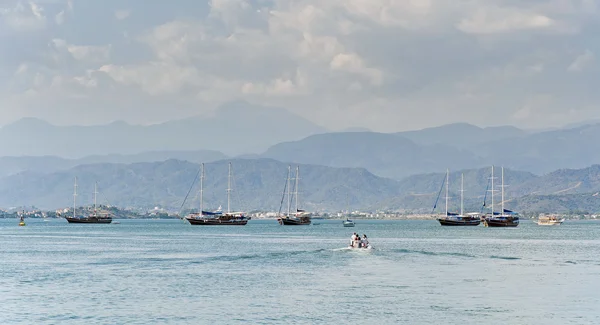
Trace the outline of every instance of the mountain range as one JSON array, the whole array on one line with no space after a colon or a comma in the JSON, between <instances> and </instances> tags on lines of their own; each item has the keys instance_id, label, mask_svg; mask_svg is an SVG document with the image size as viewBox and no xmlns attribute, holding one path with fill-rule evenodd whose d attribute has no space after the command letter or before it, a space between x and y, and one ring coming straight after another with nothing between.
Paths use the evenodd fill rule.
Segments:
<instances>
[{"instance_id":1,"label":"mountain range","mask_svg":"<svg viewBox=\"0 0 600 325\"><path fill-rule=\"evenodd\" d=\"M82 165L66 170L49 173L24 172L0 178L0 206L34 205L48 210L72 205L73 179L78 176L78 202L83 205L92 204L93 183L98 181L100 193L99 202L125 207L150 207L159 206L174 210L198 207L198 164L177 160L168 160L160 162L124 164L107 163ZM425 213L431 213L446 173L434 173L414 175L398 181L377 176L362 168L339 168L304 164L300 164L299 207L313 211L329 211L355 209L407 211ZM540 211L563 212L578 210L600 211L600 164L586 168L574 170L562 169L539 177L531 173L504 169L506 208L522 211ZM233 181L232 210L265 210L276 211L282 206L287 209L286 198L281 198L286 180L288 164L271 159L232 159ZM485 201L488 208L492 205L489 190L490 168L483 168L452 172L449 183L450 210L457 211L460 194L460 176L464 175L466 211L479 211ZM209 209L221 206L226 210L227 164L231 160L222 160L205 164L204 195L204 206ZM497 209L501 203L500 186L501 170L496 168L495 202ZM437 212L443 211L444 195L444 190L437 205Z\"/></svg>"},{"instance_id":2,"label":"mountain range","mask_svg":"<svg viewBox=\"0 0 600 325\"><path fill-rule=\"evenodd\" d=\"M85 126L57 126L35 118L26 118L0 128L0 152L2 156L42 156L49 155L67 158L81 158L86 156L118 154L127 155L150 151L180 151L217 150L230 155L261 152L270 146L280 142L300 139L312 134L326 132L327 130L282 108L258 106L241 101L236 101L224 105L217 109L213 116L199 116L152 125L132 125L119 121L107 125Z\"/></svg>"}]
</instances>

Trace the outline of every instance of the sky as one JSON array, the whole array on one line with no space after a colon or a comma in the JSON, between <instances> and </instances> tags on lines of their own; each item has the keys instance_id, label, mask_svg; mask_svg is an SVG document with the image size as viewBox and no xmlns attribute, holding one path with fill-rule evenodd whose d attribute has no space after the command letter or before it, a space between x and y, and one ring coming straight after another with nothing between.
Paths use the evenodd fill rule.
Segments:
<instances>
[{"instance_id":1,"label":"sky","mask_svg":"<svg viewBox=\"0 0 600 325\"><path fill-rule=\"evenodd\" d=\"M244 100L256 105L281 107L332 130L361 127L383 132L401 131L457 122L466 122L482 126L513 125L524 128L543 128L600 118L599 65L600 1L594 0L287 0L146 0L101 0L0 0L0 126L24 117L37 117L58 125L75 124L89 125L121 120L134 124L148 124L197 115L210 115L222 104L236 100Z\"/></svg>"}]
</instances>

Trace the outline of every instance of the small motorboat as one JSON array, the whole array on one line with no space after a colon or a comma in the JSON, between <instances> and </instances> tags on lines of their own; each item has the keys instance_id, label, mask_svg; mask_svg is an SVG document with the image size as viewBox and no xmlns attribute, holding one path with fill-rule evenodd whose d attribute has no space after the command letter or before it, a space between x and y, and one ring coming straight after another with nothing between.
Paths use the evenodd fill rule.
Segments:
<instances>
[{"instance_id":1,"label":"small motorboat","mask_svg":"<svg viewBox=\"0 0 600 325\"><path fill-rule=\"evenodd\" d=\"M350 245L349 244L348 249L355 250L371 250L375 249L369 244L365 247L357 247Z\"/></svg>"},{"instance_id":2,"label":"small motorboat","mask_svg":"<svg viewBox=\"0 0 600 325\"><path fill-rule=\"evenodd\" d=\"M346 227L353 227L355 226L355 222L349 219L345 219L347 220L343 221L343 226Z\"/></svg>"},{"instance_id":3,"label":"small motorboat","mask_svg":"<svg viewBox=\"0 0 600 325\"><path fill-rule=\"evenodd\" d=\"M536 224L544 226L561 225L565 220L565 218L560 218L556 216L552 215L548 216L540 216Z\"/></svg>"}]
</instances>

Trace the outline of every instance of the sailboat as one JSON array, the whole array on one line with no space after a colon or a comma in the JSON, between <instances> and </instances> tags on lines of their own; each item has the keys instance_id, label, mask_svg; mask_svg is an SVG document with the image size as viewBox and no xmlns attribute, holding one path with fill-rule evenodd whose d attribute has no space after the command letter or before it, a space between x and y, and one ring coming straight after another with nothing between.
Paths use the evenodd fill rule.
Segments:
<instances>
[{"instance_id":1,"label":"sailboat","mask_svg":"<svg viewBox=\"0 0 600 325\"><path fill-rule=\"evenodd\" d=\"M345 218L347 219L343 221L343 226L346 227L353 227L355 226L355 222L354 221L347 218Z\"/></svg>"},{"instance_id":2,"label":"sailboat","mask_svg":"<svg viewBox=\"0 0 600 325\"><path fill-rule=\"evenodd\" d=\"M348 213L346 218L347 219L343 221L343 226L346 227L353 227L355 226L355 222L354 221L349 219L350 214L350 210L348 207ZM347 195L347 202L349 206L349 200Z\"/></svg>"},{"instance_id":3,"label":"sailboat","mask_svg":"<svg viewBox=\"0 0 600 325\"><path fill-rule=\"evenodd\" d=\"M203 210L203 191L204 169L204 163L201 164L200 189L200 212L188 214L185 219L192 225L216 225L241 226L246 225L251 218L245 216L244 212L231 212L230 208L231 186L232 171L230 162L228 166L228 177L227 200L227 212L223 213L220 208L216 211L211 212Z\"/></svg>"},{"instance_id":4,"label":"sailboat","mask_svg":"<svg viewBox=\"0 0 600 325\"><path fill-rule=\"evenodd\" d=\"M299 209L298 194L299 172L299 167L296 168L295 187L294 195L295 197L295 208L296 212L294 213L291 212L292 195L289 191L291 183L291 166L288 166L288 175L286 183L284 190L279 212L280 216L277 220L280 225L311 225L311 220L310 213L303 210ZM281 208L287 192L287 214L281 214Z\"/></svg>"},{"instance_id":5,"label":"sailboat","mask_svg":"<svg viewBox=\"0 0 600 325\"><path fill-rule=\"evenodd\" d=\"M504 194L504 190L505 186L504 181L504 169L502 166L502 174L501 179L502 183L501 188L501 200L502 198L501 206L502 212L495 213L494 210L494 166L492 166L492 175L491 179L492 189L492 198L491 215L486 216L484 219L484 225L487 227L517 227L519 224L519 217L517 213L510 210L505 209L504 206L505 201Z\"/></svg>"},{"instance_id":6,"label":"sailboat","mask_svg":"<svg viewBox=\"0 0 600 325\"><path fill-rule=\"evenodd\" d=\"M449 170L447 170L445 182L446 186L446 198L445 216L438 218L437 219L441 226L478 226L481 221L479 217L470 214L465 217L463 208L464 204L464 174L461 174L461 197L460 214L448 212L449 176ZM437 198L436 200L436 206L437 204ZM438 198L439 200L439 193ZM434 207L435 210L435 204Z\"/></svg>"},{"instance_id":7,"label":"sailboat","mask_svg":"<svg viewBox=\"0 0 600 325\"><path fill-rule=\"evenodd\" d=\"M75 223L98 224L110 224L112 221L112 217L107 213L98 213L97 208L97 183L95 183L94 192L94 211L92 215L84 216L76 216L76 208L77 186L77 177L75 177L74 187L73 202L73 217L65 217L68 223Z\"/></svg>"}]
</instances>

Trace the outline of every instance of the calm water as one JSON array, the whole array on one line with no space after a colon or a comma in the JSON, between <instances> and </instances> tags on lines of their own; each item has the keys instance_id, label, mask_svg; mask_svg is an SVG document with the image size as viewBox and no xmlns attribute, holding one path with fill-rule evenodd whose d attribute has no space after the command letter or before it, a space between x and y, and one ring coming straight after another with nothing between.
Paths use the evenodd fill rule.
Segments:
<instances>
[{"instance_id":1,"label":"calm water","mask_svg":"<svg viewBox=\"0 0 600 325\"><path fill-rule=\"evenodd\" d=\"M274 221L251 221L246 227L209 227L191 226L179 220L119 220L122 224L100 225L75 225L59 219L48 222L29 219L27 227L17 227L18 220L0 220L0 324L284 324L449 324L600 324L600 222L572 221L557 227L541 227L526 221L517 229L496 229L480 227L445 228L432 221L357 221L356 228L343 228L340 221L321 221L316 226L282 227ZM344 250L353 231L367 234L376 250L368 253Z\"/></svg>"}]
</instances>

